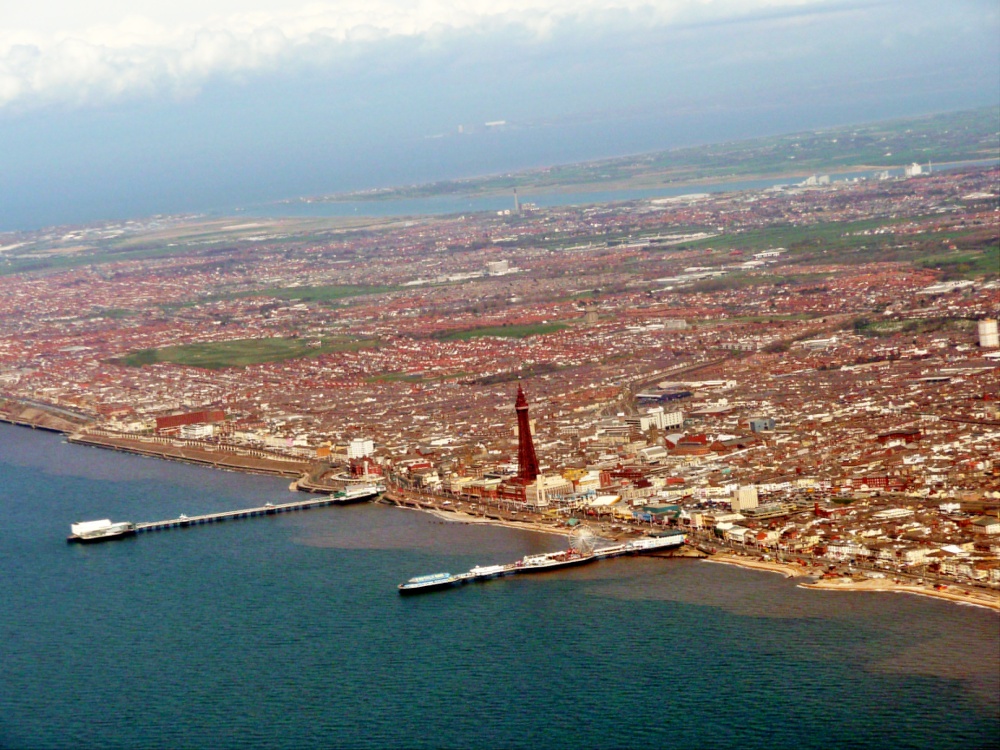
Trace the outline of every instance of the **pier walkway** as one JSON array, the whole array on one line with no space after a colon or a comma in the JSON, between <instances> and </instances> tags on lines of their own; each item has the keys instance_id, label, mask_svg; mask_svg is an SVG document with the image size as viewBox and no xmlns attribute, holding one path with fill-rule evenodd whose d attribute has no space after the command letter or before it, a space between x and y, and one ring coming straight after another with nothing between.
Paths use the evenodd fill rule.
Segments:
<instances>
[{"instance_id":1,"label":"pier walkway","mask_svg":"<svg viewBox=\"0 0 1000 750\"><path fill-rule=\"evenodd\" d=\"M345 504L345 499L341 497L329 496L324 496L278 504L268 504L264 506L237 510L188 516L181 516L177 518L151 522L135 523L135 533L140 533L215 523L226 521L304 510L325 506Z\"/></svg>"}]
</instances>

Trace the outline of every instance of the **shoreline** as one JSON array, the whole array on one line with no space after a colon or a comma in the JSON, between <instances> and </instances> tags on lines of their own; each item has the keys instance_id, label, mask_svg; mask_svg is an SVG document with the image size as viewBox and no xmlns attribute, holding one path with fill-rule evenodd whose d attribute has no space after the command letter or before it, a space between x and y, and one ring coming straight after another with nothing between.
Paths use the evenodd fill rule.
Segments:
<instances>
[{"instance_id":1,"label":"shoreline","mask_svg":"<svg viewBox=\"0 0 1000 750\"><path fill-rule=\"evenodd\" d=\"M415 508L403 504L394 506L428 513L442 520L453 523L468 524L482 524L560 536L567 536L571 529L563 530L556 529L548 525L529 522L506 521L501 519L486 518L465 513L461 511L448 511L430 508Z\"/></svg>"},{"instance_id":2,"label":"shoreline","mask_svg":"<svg viewBox=\"0 0 1000 750\"><path fill-rule=\"evenodd\" d=\"M989 609L1000 613L1000 592L977 591L973 594L957 590L956 583L942 590L914 584L897 583L887 579L856 579L835 578L799 583L798 587L816 590L833 591L906 593ZM0 414L0 422L19 427L42 430L66 435L70 443L112 450L157 459L168 460L259 476L302 476L301 472L287 473L286 466L276 471L274 467L256 466L241 463L225 463L200 456L187 456L162 450L149 450L136 446L120 445L91 436L84 440L72 438L78 433L46 425L17 420L13 415ZM456 509L452 510L399 503L389 499L376 501L399 507L429 513L444 521L463 524L481 524L567 537L572 529L557 529L550 525L529 521L516 521L472 515ZM779 573L786 578L811 577L812 571L795 563L772 561L718 553L702 560L763 572ZM254 457L242 457L252 462Z\"/></svg>"},{"instance_id":3,"label":"shoreline","mask_svg":"<svg viewBox=\"0 0 1000 750\"><path fill-rule=\"evenodd\" d=\"M807 577L812 574L808 569L794 563L774 561L768 561L756 558L745 558L728 554L720 553L704 559L708 562L730 565L742 568L782 574L786 578Z\"/></svg>"},{"instance_id":4,"label":"shoreline","mask_svg":"<svg viewBox=\"0 0 1000 750\"><path fill-rule=\"evenodd\" d=\"M305 462L285 461L247 455L231 451L209 450L197 445L176 445L142 441L123 437L112 437L81 433L75 433L67 436L67 442L78 445L101 448L152 458L180 462L228 471L298 480L306 473L308 466Z\"/></svg>"},{"instance_id":5,"label":"shoreline","mask_svg":"<svg viewBox=\"0 0 1000 750\"><path fill-rule=\"evenodd\" d=\"M944 589L937 589L924 585L901 583L888 579L863 579L836 578L832 579L823 579L810 583L800 583L798 587L826 591L902 593L939 599L955 603L981 607L1000 613L1000 592L970 592L950 586Z\"/></svg>"},{"instance_id":6,"label":"shoreline","mask_svg":"<svg viewBox=\"0 0 1000 750\"><path fill-rule=\"evenodd\" d=\"M672 180L668 172L656 172L622 180L536 185L526 184L517 186L524 196L601 194L612 192L631 192L713 187L726 188L717 192L739 192L741 188L730 188L730 186L753 182L796 180L823 173L840 174L852 174L902 169L898 164L885 165L859 164L855 165L833 165L821 168L771 172L756 172L734 176L710 175L688 176L683 174ZM510 193L509 188L487 187L480 189L473 188L468 190L449 192L430 192L412 195L385 193L373 195L369 192L341 193L315 198L308 202L317 204L386 203L409 201L446 199L476 199L507 198ZM964 159L946 163L948 168L956 169L996 160L997 156L983 159ZM446 182L462 183L461 179Z\"/></svg>"},{"instance_id":7,"label":"shoreline","mask_svg":"<svg viewBox=\"0 0 1000 750\"><path fill-rule=\"evenodd\" d=\"M13 426L46 431L68 436L81 429L86 427L87 423L75 422L60 416L53 411L37 406L9 399L0 398L0 402L4 401L8 404L16 404L20 409L15 413L7 408L0 412L0 422L9 424Z\"/></svg>"},{"instance_id":8,"label":"shoreline","mask_svg":"<svg viewBox=\"0 0 1000 750\"><path fill-rule=\"evenodd\" d=\"M0 413L0 422L13 426L61 434L72 444L106 449L151 458L203 466L227 471L299 480L306 476L310 462L251 455L237 450L218 449L214 446L202 446L195 444L174 445L172 441L149 441L122 435L101 435L87 432L88 424L71 423L39 407L27 407L18 416L8 412Z\"/></svg>"}]
</instances>

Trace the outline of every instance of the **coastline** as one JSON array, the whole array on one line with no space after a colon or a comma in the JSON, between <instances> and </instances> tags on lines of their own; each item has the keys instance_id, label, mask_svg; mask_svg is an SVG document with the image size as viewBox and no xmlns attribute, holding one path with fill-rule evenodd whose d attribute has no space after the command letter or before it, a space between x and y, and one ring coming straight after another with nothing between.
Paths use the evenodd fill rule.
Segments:
<instances>
[{"instance_id":1,"label":"coastline","mask_svg":"<svg viewBox=\"0 0 1000 750\"><path fill-rule=\"evenodd\" d=\"M810 570L798 564L775 561L768 561L756 558L741 557L723 553L719 553L705 559L706 562L711 562L730 565L743 568L768 572L780 573L786 578L803 577L811 575Z\"/></svg>"},{"instance_id":2,"label":"coastline","mask_svg":"<svg viewBox=\"0 0 1000 750\"><path fill-rule=\"evenodd\" d=\"M24 403L9 399L0 398L0 421L14 426L36 429L68 435L87 426L84 422L73 421L59 415L53 411L34 405ZM11 409L11 404L16 405L17 409Z\"/></svg>"},{"instance_id":3,"label":"coastline","mask_svg":"<svg viewBox=\"0 0 1000 750\"><path fill-rule=\"evenodd\" d=\"M176 461L224 470L297 479L303 476L308 470L309 463L290 460L283 460L225 450L216 450L198 445L149 442L123 437L104 436L87 433L74 433L66 438L70 443L119 451L147 457Z\"/></svg>"},{"instance_id":4,"label":"coastline","mask_svg":"<svg viewBox=\"0 0 1000 750\"><path fill-rule=\"evenodd\" d=\"M613 192L651 191L712 187L724 188L718 192L735 192L741 190L740 185L755 182L799 180L818 173L849 174L875 172L886 170L900 170L900 165L848 164L833 166L773 171L759 171L737 175L692 175L682 172L674 174L669 171L653 172L623 179L603 181L596 180L546 184L517 184L523 196L598 194ZM419 192L411 194L384 192L373 193L369 191L340 193L312 198L310 202L319 204L384 203L421 200L505 198L510 195L510 188L504 187L465 185L463 180L449 180L448 183L463 184L464 190ZM996 156L984 159L963 159L945 164L950 169L976 165L986 161L996 161Z\"/></svg>"},{"instance_id":5,"label":"coastline","mask_svg":"<svg viewBox=\"0 0 1000 750\"><path fill-rule=\"evenodd\" d=\"M168 449L166 445L129 445L137 441L117 440L76 433L83 425L75 425L57 417L64 424L57 426L47 420L55 416L39 407L25 407L32 412L30 421L8 413L0 413L0 421L15 426L61 433L67 436L69 442L150 457L201 465L218 469L256 475L282 476L300 478L305 472L289 466L287 462L269 461L265 458L197 450L194 456L190 447ZM803 588L831 591L908 593L967 605L984 607L1000 613L1000 592L959 589L956 583L942 590L925 585L900 583L887 579L826 578L797 584ZM431 514L444 521L453 523L484 524L566 537L572 530L528 520L510 520L469 514L457 509L444 509L413 502L399 502L386 497L382 502ZM778 573L789 579L813 576L811 569L792 563L718 553L704 559L709 562L731 565L751 570ZM272 467L269 463L285 465Z\"/></svg>"},{"instance_id":6,"label":"coastline","mask_svg":"<svg viewBox=\"0 0 1000 750\"><path fill-rule=\"evenodd\" d=\"M0 422L23 428L36 429L63 435L69 443L118 451L146 457L173 461L250 474L276 476L299 480L307 474L310 462L281 457L269 457L260 450L252 453L170 440L145 440L123 435L86 431L91 425L66 419L42 407L18 403L20 410L15 413L9 409L0 413Z\"/></svg>"},{"instance_id":7,"label":"coastline","mask_svg":"<svg viewBox=\"0 0 1000 750\"><path fill-rule=\"evenodd\" d=\"M506 521L502 519L486 518L465 513L461 511L447 511L430 508L416 508L406 505L396 506L429 513L442 520L453 523L482 524L555 535L566 536L571 529L557 529L548 525L531 522Z\"/></svg>"},{"instance_id":8,"label":"coastline","mask_svg":"<svg viewBox=\"0 0 1000 750\"><path fill-rule=\"evenodd\" d=\"M799 587L817 590L831 591L904 593L935 598L957 603L987 608L1000 613L1000 592L972 591L964 590L952 585L944 589L938 589L925 585L901 583L888 579L869 579L833 578L819 580L812 583L800 583Z\"/></svg>"}]
</instances>

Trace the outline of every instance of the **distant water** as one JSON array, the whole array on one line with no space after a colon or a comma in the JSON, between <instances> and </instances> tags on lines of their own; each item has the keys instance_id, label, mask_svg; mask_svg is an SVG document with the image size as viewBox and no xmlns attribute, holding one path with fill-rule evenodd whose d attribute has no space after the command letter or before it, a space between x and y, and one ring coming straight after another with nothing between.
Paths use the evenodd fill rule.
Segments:
<instances>
[{"instance_id":1,"label":"distant water","mask_svg":"<svg viewBox=\"0 0 1000 750\"><path fill-rule=\"evenodd\" d=\"M0 748L492 747L517 748L983 748L1000 743L1000 617L989 611L911 596L807 591L776 575L687 560L619 559L561 573L503 580L401 599L394 587L410 576L514 559L526 553L563 546L559 537L440 521L430 515L373 505L325 509L161 533L95 546L66 545L69 522L86 519L149 520L290 499L286 481L227 473L66 444L54 435L0 424Z\"/></svg>"},{"instance_id":2,"label":"distant water","mask_svg":"<svg viewBox=\"0 0 1000 750\"><path fill-rule=\"evenodd\" d=\"M274 217L414 216L458 214L470 212L510 210L514 208L513 193L506 195L474 196L440 196L420 198L361 201L346 201L305 203L300 201L261 204L239 209L244 215ZM626 189L580 192L540 192L520 191L519 198L522 203L530 202L541 207L549 207L603 203L673 197L701 193L731 192L766 189L779 185L789 185L802 181L801 178L771 178L709 183L651 189ZM873 179L878 172L887 171L891 177L903 176L902 168L890 170L862 170L827 174L832 180ZM939 172L962 167L997 165L997 159L934 165L932 170Z\"/></svg>"}]
</instances>

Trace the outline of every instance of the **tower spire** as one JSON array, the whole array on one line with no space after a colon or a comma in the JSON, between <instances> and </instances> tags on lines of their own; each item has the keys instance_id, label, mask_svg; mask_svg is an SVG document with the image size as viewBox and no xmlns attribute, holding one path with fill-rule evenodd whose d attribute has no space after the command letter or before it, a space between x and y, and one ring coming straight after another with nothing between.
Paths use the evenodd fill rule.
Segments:
<instances>
[{"instance_id":1,"label":"tower spire","mask_svg":"<svg viewBox=\"0 0 1000 750\"><path fill-rule=\"evenodd\" d=\"M528 412L528 402L519 383L515 407L518 424L518 479L528 482L535 481L540 472L531 434Z\"/></svg>"}]
</instances>

